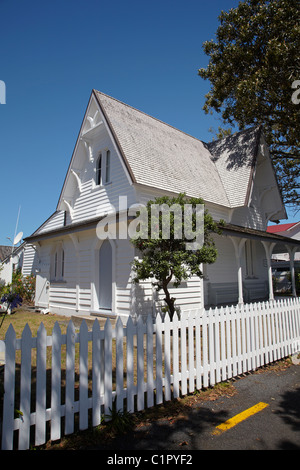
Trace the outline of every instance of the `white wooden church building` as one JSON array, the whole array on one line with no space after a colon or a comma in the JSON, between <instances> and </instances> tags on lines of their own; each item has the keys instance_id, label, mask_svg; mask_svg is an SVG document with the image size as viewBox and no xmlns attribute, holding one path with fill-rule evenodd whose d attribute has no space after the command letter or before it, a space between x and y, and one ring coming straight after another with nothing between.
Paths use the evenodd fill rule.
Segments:
<instances>
[{"instance_id":1,"label":"white wooden church building","mask_svg":"<svg viewBox=\"0 0 300 470\"><path fill-rule=\"evenodd\" d=\"M151 280L135 285L132 281L131 262L137 254L128 237L101 240L97 234L98 223L110 214L120 217L124 212L124 203L128 208L136 204L146 204L148 200L163 195L175 195L181 192L204 199L206 207L215 220L225 219L226 225L221 236L215 236L218 253L217 261L213 265L203 266L204 278L194 277L173 291L173 296L177 299L176 304L181 310L211 305L240 303L273 298L270 261L272 253L286 251L291 255L291 268L294 254L300 247L300 242L266 232L268 222L286 219L286 213L261 128L249 129L212 143L207 144L117 100L93 89L89 101L55 212L27 240L24 262L26 269L34 269L36 273L36 306L54 313L70 315L119 315L123 318L153 312L162 302L163 296L158 296L152 286Z\"/></svg>"}]
</instances>

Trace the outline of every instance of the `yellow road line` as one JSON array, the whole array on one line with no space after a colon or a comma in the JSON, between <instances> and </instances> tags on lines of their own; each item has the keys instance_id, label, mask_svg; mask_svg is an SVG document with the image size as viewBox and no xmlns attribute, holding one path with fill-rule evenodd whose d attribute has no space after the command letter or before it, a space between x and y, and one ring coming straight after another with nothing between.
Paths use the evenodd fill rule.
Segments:
<instances>
[{"instance_id":1,"label":"yellow road line","mask_svg":"<svg viewBox=\"0 0 300 470\"><path fill-rule=\"evenodd\" d=\"M233 427L237 424L262 410L268 406L268 404L261 402L252 407L240 413L232 418L228 420L216 427L216 430L212 433L215 435L219 434Z\"/></svg>"}]
</instances>

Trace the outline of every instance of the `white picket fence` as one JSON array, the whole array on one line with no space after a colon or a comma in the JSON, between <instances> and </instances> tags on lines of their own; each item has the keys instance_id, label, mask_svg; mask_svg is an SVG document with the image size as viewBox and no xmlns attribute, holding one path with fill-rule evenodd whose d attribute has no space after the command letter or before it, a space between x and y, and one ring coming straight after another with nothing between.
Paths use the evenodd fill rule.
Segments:
<instances>
[{"instance_id":1,"label":"white picket fence","mask_svg":"<svg viewBox=\"0 0 300 470\"><path fill-rule=\"evenodd\" d=\"M51 336L47 336L44 325L40 325L36 338L32 338L30 327L26 325L21 338L17 340L14 328L10 325L4 342L5 348L4 392L2 418L2 449L28 449L31 445L40 446L50 439L54 441L75 431L75 414L81 431L100 424L102 418L110 414L114 403L117 409L132 412L143 409L215 384L300 351L300 299L293 299L269 303L248 304L241 307L221 308L183 312L179 320L176 313L171 323L168 315L162 320L159 314L154 322L152 316L141 318L134 324L130 317L124 326L119 318L113 330L110 320L106 321L104 329L100 329L98 321L94 322L93 328L89 331L85 321L77 333L71 320L68 326L66 334L62 334L57 322ZM47 354L51 356L51 374L47 376ZM16 363L16 353L21 349L21 364ZM15 417L16 406L23 414ZM62 368L62 354L66 359ZM77 363L80 372L75 373ZM36 360L32 359L34 349ZM17 400L16 389L20 392ZM79 347L79 359L76 352Z\"/></svg>"}]
</instances>

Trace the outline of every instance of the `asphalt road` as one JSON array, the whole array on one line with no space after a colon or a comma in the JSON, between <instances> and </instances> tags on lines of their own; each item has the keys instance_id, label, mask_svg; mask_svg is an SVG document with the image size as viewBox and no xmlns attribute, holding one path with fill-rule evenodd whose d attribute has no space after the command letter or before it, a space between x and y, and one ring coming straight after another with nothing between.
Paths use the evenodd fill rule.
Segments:
<instances>
[{"instance_id":1,"label":"asphalt road","mask_svg":"<svg viewBox=\"0 0 300 470\"><path fill-rule=\"evenodd\" d=\"M108 445L100 446L93 450L106 450L105 458L110 455L116 460L125 450L127 456L146 455L141 452L147 450L158 456L160 452L170 454L178 452L184 455L188 455L190 451L219 450L300 450L300 365L292 365L286 369L278 371L265 371L248 375L235 381L236 395L229 397L221 397L214 401L204 401L196 404L184 415L173 421L162 419L148 423L129 434L115 439ZM259 403L267 405L260 411L251 415L231 428L216 435L216 426L236 416ZM169 463L160 459L165 457L155 457L157 460L151 464Z\"/></svg>"}]
</instances>

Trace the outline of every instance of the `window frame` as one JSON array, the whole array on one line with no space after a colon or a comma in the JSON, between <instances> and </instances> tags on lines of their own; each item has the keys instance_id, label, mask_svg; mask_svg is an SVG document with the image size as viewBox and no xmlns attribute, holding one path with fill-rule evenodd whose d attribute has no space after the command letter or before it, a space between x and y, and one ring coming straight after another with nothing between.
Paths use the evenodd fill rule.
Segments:
<instances>
[{"instance_id":1,"label":"window frame","mask_svg":"<svg viewBox=\"0 0 300 470\"><path fill-rule=\"evenodd\" d=\"M95 174L95 186L98 187L102 187L111 183L111 151L108 148L101 150L98 155L98 157L96 161Z\"/></svg>"},{"instance_id":2,"label":"window frame","mask_svg":"<svg viewBox=\"0 0 300 470\"><path fill-rule=\"evenodd\" d=\"M65 282L64 278L65 274L65 250L62 243L60 243L56 245L52 254L51 263L51 282Z\"/></svg>"}]
</instances>

